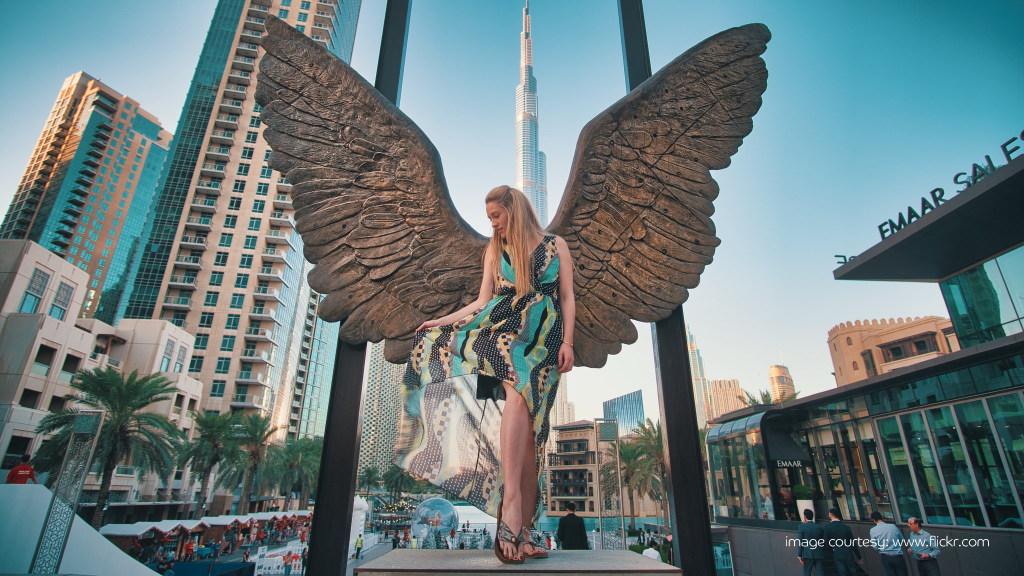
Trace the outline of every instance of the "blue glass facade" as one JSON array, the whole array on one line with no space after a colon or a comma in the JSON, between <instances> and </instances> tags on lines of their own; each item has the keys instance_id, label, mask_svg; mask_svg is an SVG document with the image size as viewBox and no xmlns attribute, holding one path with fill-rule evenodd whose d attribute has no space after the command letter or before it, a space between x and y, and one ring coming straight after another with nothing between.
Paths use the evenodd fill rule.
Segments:
<instances>
[{"instance_id":1,"label":"blue glass facade","mask_svg":"<svg viewBox=\"0 0 1024 576\"><path fill-rule=\"evenodd\" d=\"M603 417L609 419L616 419L618 431L620 436L633 433L645 420L642 397L642 392L638 390L628 394L603 402Z\"/></svg>"},{"instance_id":2,"label":"blue glass facade","mask_svg":"<svg viewBox=\"0 0 1024 576\"><path fill-rule=\"evenodd\" d=\"M1022 321L1024 317L1024 245L946 280L940 283L940 288L961 347L965 348L1023 332Z\"/></svg>"}]
</instances>

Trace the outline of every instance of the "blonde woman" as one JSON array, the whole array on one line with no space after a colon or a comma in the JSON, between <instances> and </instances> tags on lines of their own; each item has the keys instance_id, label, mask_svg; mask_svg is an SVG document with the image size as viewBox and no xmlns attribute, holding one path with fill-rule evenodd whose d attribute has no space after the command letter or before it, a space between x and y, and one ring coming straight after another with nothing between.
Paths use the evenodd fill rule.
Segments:
<instances>
[{"instance_id":1,"label":"blonde woman","mask_svg":"<svg viewBox=\"0 0 1024 576\"><path fill-rule=\"evenodd\" d=\"M460 310L422 324L417 331L403 385L403 416L396 454L396 463L416 477L423 478L499 519L495 555L504 563L521 563L526 558L547 558L547 550L533 541L528 530L539 513L539 480L549 428L548 414L556 394L560 376L574 367L573 332L575 313L571 256L564 239L544 233L526 196L517 189L500 185L486 196L486 211L494 233L482 257L484 271L478 298Z\"/></svg>"}]
</instances>

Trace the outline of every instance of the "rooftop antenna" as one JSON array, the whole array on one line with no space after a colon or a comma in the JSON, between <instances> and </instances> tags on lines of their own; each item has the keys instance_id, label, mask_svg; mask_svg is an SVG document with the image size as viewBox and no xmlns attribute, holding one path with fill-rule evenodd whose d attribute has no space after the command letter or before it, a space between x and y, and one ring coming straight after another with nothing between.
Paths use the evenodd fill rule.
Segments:
<instances>
[{"instance_id":1,"label":"rooftop antenna","mask_svg":"<svg viewBox=\"0 0 1024 576\"><path fill-rule=\"evenodd\" d=\"M780 356L782 363L783 366L785 366L785 363L783 353L781 349L780 350Z\"/></svg>"}]
</instances>

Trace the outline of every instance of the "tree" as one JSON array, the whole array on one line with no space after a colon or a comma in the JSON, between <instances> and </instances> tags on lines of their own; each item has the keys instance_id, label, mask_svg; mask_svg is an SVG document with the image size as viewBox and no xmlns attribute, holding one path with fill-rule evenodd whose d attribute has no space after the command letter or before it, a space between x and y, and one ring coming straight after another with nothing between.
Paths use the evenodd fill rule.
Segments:
<instances>
[{"instance_id":1,"label":"tree","mask_svg":"<svg viewBox=\"0 0 1024 576\"><path fill-rule=\"evenodd\" d=\"M381 479L380 472L376 466L365 466L358 479L358 486L364 488L367 494L368 494L372 486L376 486Z\"/></svg>"},{"instance_id":2,"label":"tree","mask_svg":"<svg viewBox=\"0 0 1024 576\"><path fill-rule=\"evenodd\" d=\"M620 474L622 486L626 491L630 507L630 529L635 529L635 493L645 494L651 489L651 479L655 473L652 460L648 458L643 446L635 442L618 440L618 474L616 468L616 450L615 445L606 447L604 457L605 463L602 467L602 482L608 482L612 485L618 485Z\"/></svg>"},{"instance_id":3,"label":"tree","mask_svg":"<svg viewBox=\"0 0 1024 576\"><path fill-rule=\"evenodd\" d=\"M661 503L664 526L669 527L669 516L667 508L667 501L666 484L667 470L662 429L659 420L656 424L649 418L633 431L641 436L635 442L643 448L644 452L651 461L658 480L656 488Z\"/></svg>"},{"instance_id":4,"label":"tree","mask_svg":"<svg viewBox=\"0 0 1024 576\"><path fill-rule=\"evenodd\" d=\"M396 465L392 465L383 475L384 488L387 490L393 502L399 500L404 492L411 490L416 483L415 478L405 471Z\"/></svg>"},{"instance_id":5,"label":"tree","mask_svg":"<svg viewBox=\"0 0 1024 576\"><path fill-rule=\"evenodd\" d=\"M283 446L279 445L271 446L269 450L269 468L268 475L286 496L284 511L290 510L292 493L296 491L307 494L316 483L319 470L320 452L317 448L322 448L322 443L318 445L313 439L306 437L296 440L288 440Z\"/></svg>"},{"instance_id":6,"label":"tree","mask_svg":"<svg viewBox=\"0 0 1024 576\"><path fill-rule=\"evenodd\" d=\"M748 391L744 391L744 395L738 395L737 398L747 406L769 405L787 402L794 400L799 396L800 392L798 391L790 395L785 395L778 400L778 402L774 401L770 390L760 390L757 398Z\"/></svg>"},{"instance_id":7,"label":"tree","mask_svg":"<svg viewBox=\"0 0 1024 576\"><path fill-rule=\"evenodd\" d=\"M207 498L214 468L220 463L237 458L240 452L237 441L235 428L239 423L239 416L234 413L226 413L222 415L213 411L205 411L194 419L197 436L190 442L184 444L179 452L178 460L180 466L191 465L191 481L200 481L200 492L198 501L196 518L201 518L205 515L207 507Z\"/></svg>"},{"instance_id":8,"label":"tree","mask_svg":"<svg viewBox=\"0 0 1024 576\"><path fill-rule=\"evenodd\" d=\"M267 485L266 464L266 457L271 438L281 427L272 425L272 416L255 413L241 418L235 428L234 441L241 450L236 454L224 460L223 470L216 485L232 490L241 482L242 491L236 513L240 515L249 513L249 505L254 488L258 490Z\"/></svg>"},{"instance_id":9,"label":"tree","mask_svg":"<svg viewBox=\"0 0 1024 576\"><path fill-rule=\"evenodd\" d=\"M96 530L101 529L115 468L124 461L136 466L140 476L148 472L154 472L162 477L167 477L174 472L176 450L180 442L180 433L165 416L148 411L155 404L172 398L176 389L174 384L159 374L152 374L140 378L135 370L127 377L110 366L104 370L80 371L70 385L74 392L63 398L73 407L44 416L35 430L40 434L56 434L36 460L37 469L54 473L50 476L56 479L71 433L75 416L84 408L105 411L104 419L92 461L101 465L101 481L91 525Z\"/></svg>"}]
</instances>

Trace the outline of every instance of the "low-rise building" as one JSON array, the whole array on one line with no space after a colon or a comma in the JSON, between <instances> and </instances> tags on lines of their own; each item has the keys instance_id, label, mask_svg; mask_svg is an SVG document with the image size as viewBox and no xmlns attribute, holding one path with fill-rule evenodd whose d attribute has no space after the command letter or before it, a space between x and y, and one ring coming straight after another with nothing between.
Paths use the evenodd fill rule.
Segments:
<instances>
[{"instance_id":1,"label":"low-rise building","mask_svg":"<svg viewBox=\"0 0 1024 576\"><path fill-rule=\"evenodd\" d=\"M842 386L945 355L961 349L950 319L937 316L923 317L856 321L842 323L829 330L828 343L832 359L837 386Z\"/></svg>"}]
</instances>

